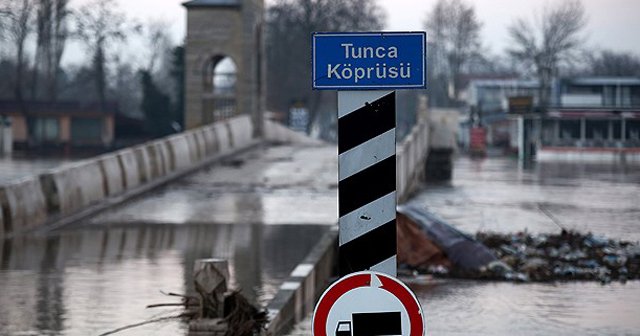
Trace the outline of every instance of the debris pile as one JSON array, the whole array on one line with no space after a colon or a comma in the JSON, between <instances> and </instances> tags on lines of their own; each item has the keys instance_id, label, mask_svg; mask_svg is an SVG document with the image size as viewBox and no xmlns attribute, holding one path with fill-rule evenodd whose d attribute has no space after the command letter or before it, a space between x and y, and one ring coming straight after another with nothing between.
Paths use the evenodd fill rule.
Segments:
<instances>
[{"instance_id":1,"label":"debris pile","mask_svg":"<svg viewBox=\"0 0 640 336\"><path fill-rule=\"evenodd\" d=\"M189 331L189 335L249 336L258 335L267 321L266 311L258 309L249 303L245 297L238 291L229 291L224 294L224 313L220 317L215 313L217 305L212 305L209 303L213 302L211 294L198 291L198 296L185 296L183 303L186 309L182 316L190 321Z\"/></svg>"},{"instance_id":2,"label":"debris pile","mask_svg":"<svg viewBox=\"0 0 640 336\"><path fill-rule=\"evenodd\" d=\"M188 335L197 336L248 336L259 335L267 322L267 315L266 311L255 307L238 291L227 289L227 279L229 278L227 261L220 259L197 259L194 266L194 275L195 295L187 295L172 293L166 295L181 298L181 303L165 303L146 306L148 308L178 306L183 306L185 310L178 317L189 323L189 330Z\"/></svg>"},{"instance_id":3,"label":"debris pile","mask_svg":"<svg viewBox=\"0 0 640 336\"><path fill-rule=\"evenodd\" d=\"M564 230L558 234L541 234L535 235L525 232L511 234L479 233L472 237L454 227L427 210L414 204L409 204L398 207L398 262L400 266L400 272L405 274L422 273L445 277L514 281L521 282L535 281L580 280L599 281L604 284L614 281L640 280L640 243L612 240L589 233L585 234Z\"/></svg>"},{"instance_id":4,"label":"debris pile","mask_svg":"<svg viewBox=\"0 0 640 336\"><path fill-rule=\"evenodd\" d=\"M640 279L640 244L623 241L618 241L596 236L590 233L584 234L564 230L559 234L548 234L532 235L525 232L513 234L478 233L475 238L491 249L498 259L482 267L477 277L490 279L494 278L518 281L588 280L596 280L605 283L616 281L626 282L627 280Z\"/></svg>"},{"instance_id":5,"label":"debris pile","mask_svg":"<svg viewBox=\"0 0 640 336\"><path fill-rule=\"evenodd\" d=\"M228 265L226 260L216 259L198 259L194 266L194 282L197 296L185 296L183 300L186 309L185 316L190 316L191 320L189 324L189 335L230 336L250 336L258 334L267 321L266 311L255 308L239 291L229 291L227 287L228 271Z\"/></svg>"},{"instance_id":6,"label":"debris pile","mask_svg":"<svg viewBox=\"0 0 640 336\"><path fill-rule=\"evenodd\" d=\"M465 277L477 274L481 267L497 260L492 251L472 237L450 225L433 214L419 207L410 204L398 207L397 221L398 243L398 263L402 269L434 274Z\"/></svg>"}]
</instances>

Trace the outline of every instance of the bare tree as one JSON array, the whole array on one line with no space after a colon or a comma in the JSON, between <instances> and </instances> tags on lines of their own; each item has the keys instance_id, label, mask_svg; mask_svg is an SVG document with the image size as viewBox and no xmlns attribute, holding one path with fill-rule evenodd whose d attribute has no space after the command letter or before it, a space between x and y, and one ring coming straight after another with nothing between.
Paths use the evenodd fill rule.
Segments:
<instances>
[{"instance_id":1,"label":"bare tree","mask_svg":"<svg viewBox=\"0 0 640 336\"><path fill-rule=\"evenodd\" d=\"M0 0L0 41L3 41L5 37L5 32L7 28L7 26L9 26L8 22L11 18L11 13L9 10L8 6L9 0Z\"/></svg>"},{"instance_id":2,"label":"bare tree","mask_svg":"<svg viewBox=\"0 0 640 336\"><path fill-rule=\"evenodd\" d=\"M120 111L131 117L141 116L140 108L141 94L142 94L141 89L138 70L134 68L130 62L123 62L118 56L114 60L114 80L115 84L112 93L119 106Z\"/></svg>"},{"instance_id":3,"label":"bare tree","mask_svg":"<svg viewBox=\"0 0 640 336\"><path fill-rule=\"evenodd\" d=\"M35 62L33 71L32 92L32 96L34 99L38 97L39 78L40 72L42 72L45 91L45 95L48 100L55 100L57 96L57 89L58 75L60 71L60 63L65 47L68 34L67 27L67 19L69 15L69 11L67 8L67 0L38 0L37 13L37 33Z\"/></svg>"},{"instance_id":4,"label":"bare tree","mask_svg":"<svg viewBox=\"0 0 640 336\"><path fill-rule=\"evenodd\" d=\"M148 52L146 70L150 72L154 72L157 64L162 61L165 56L170 52L172 43L168 33L170 29L168 22L161 20L150 20L144 28L144 38L147 45Z\"/></svg>"},{"instance_id":5,"label":"bare tree","mask_svg":"<svg viewBox=\"0 0 640 336\"><path fill-rule=\"evenodd\" d=\"M24 76L26 64L25 59L25 46L27 38L31 32L31 27L30 22L32 15L34 5L32 0L5 0L3 5L5 16L7 33L15 48L15 71L14 94L16 100L21 103L24 99L23 88L24 90Z\"/></svg>"},{"instance_id":6,"label":"bare tree","mask_svg":"<svg viewBox=\"0 0 640 336\"><path fill-rule=\"evenodd\" d=\"M570 62L582 41L580 32L586 24L585 8L579 0L566 0L551 7L545 7L541 16L535 20L529 21L522 18L516 20L509 28L509 33L513 42L513 47L508 50L509 54L517 60L530 65L535 69L536 76L540 82L539 103L541 109L545 110L549 104L550 89L552 78L557 75L562 62Z\"/></svg>"},{"instance_id":7,"label":"bare tree","mask_svg":"<svg viewBox=\"0 0 640 336\"><path fill-rule=\"evenodd\" d=\"M373 0L278 0L268 9L267 20L267 60L268 104L270 108L281 111L287 109L293 101L304 102L310 108L310 120L315 120L323 97L323 92L311 92L311 68L309 62L309 53L311 49L311 34L316 31L355 31L378 30L383 28L384 14L379 6Z\"/></svg>"},{"instance_id":8,"label":"bare tree","mask_svg":"<svg viewBox=\"0 0 640 336\"><path fill-rule=\"evenodd\" d=\"M124 13L119 10L117 3L113 0L92 0L79 8L75 14L76 32L87 48L92 55L92 66L94 74L97 96L102 107L105 107L107 86L107 66L106 68L107 58L106 51L109 50L113 43L126 40L127 32L134 31L138 31L140 27L135 27L127 25Z\"/></svg>"},{"instance_id":9,"label":"bare tree","mask_svg":"<svg viewBox=\"0 0 640 336\"><path fill-rule=\"evenodd\" d=\"M449 85L452 99L457 101L461 88L461 75L464 67L472 57L478 54L481 45L479 34L482 25L477 18L473 6L461 0L439 0L428 16L425 24L427 28L431 45L431 58L434 75L445 79Z\"/></svg>"},{"instance_id":10,"label":"bare tree","mask_svg":"<svg viewBox=\"0 0 640 336\"><path fill-rule=\"evenodd\" d=\"M605 76L640 76L640 56L630 53L605 50L598 53L593 53L594 56L590 57L589 61L589 66L591 74Z\"/></svg>"}]
</instances>

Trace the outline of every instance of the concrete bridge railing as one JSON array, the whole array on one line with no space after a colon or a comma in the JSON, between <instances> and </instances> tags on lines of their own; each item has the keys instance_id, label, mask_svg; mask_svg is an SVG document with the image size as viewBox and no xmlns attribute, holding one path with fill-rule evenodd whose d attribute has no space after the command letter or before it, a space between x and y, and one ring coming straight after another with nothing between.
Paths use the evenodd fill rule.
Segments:
<instances>
[{"instance_id":1,"label":"concrete bridge railing","mask_svg":"<svg viewBox=\"0 0 640 336\"><path fill-rule=\"evenodd\" d=\"M426 160L429 153L430 143L430 128L427 120L421 120L415 125L410 133L403 142L397 145L396 150L396 160L397 164L396 185L398 202L406 201L416 189L424 178Z\"/></svg>"},{"instance_id":2,"label":"concrete bridge railing","mask_svg":"<svg viewBox=\"0 0 640 336\"><path fill-rule=\"evenodd\" d=\"M253 128L249 116L244 115L225 121L205 126L114 152L66 165L20 181L0 187L0 237L22 232L47 225L76 214L106 200L121 198L130 193L184 173L216 158L264 141L319 143L314 140L274 122L266 121L264 128L264 139L256 139L252 137ZM399 202L406 200L418 184L424 173L424 163L429 149L429 128L426 121L415 125L410 135L397 147L397 189Z\"/></svg>"},{"instance_id":3,"label":"concrete bridge railing","mask_svg":"<svg viewBox=\"0 0 640 336\"><path fill-rule=\"evenodd\" d=\"M245 115L148 142L140 145L62 166L53 170L0 187L0 237L15 234L51 224L111 199L123 198L127 194L179 175L220 157L256 144L264 140L286 142L312 141L274 122L265 121L265 139L256 139L252 137L253 129L249 116Z\"/></svg>"}]
</instances>

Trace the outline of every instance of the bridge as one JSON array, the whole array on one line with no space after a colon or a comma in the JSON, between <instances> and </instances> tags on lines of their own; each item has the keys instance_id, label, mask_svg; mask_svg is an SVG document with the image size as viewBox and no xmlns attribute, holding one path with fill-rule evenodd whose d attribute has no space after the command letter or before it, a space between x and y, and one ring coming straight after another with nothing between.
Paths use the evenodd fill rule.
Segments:
<instances>
[{"instance_id":1,"label":"bridge","mask_svg":"<svg viewBox=\"0 0 640 336\"><path fill-rule=\"evenodd\" d=\"M192 288L191 269L196 258L215 257L229 259L232 286L244 289L248 296L269 309L270 331L275 334L304 318L312 311L314 302L333 274L337 232L337 150L335 145L315 140L267 119L262 126L264 135L256 138L250 115L240 115L232 118L198 127L185 132L44 171L4 185L0 187L0 234L3 268L16 269L37 268L51 260L66 260L68 251L64 247L77 245L79 241L68 241L70 236L80 241L79 259L100 255L100 262L108 264L124 254L142 249L176 249L190 251L179 266L185 288ZM434 128L424 110L411 133L397 145L397 194L400 202L407 200L423 179L430 146ZM176 284L168 277L165 284L160 276L154 283L158 288L137 289L153 293ZM149 277L149 273L120 273L124 281L137 281L129 277ZM140 294L141 306L158 300L152 296ZM110 274L96 274L94 281L109 281Z\"/></svg>"},{"instance_id":2,"label":"bridge","mask_svg":"<svg viewBox=\"0 0 640 336\"><path fill-rule=\"evenodd\" d=\"M277 335L309 316L316 300L334 275L337 237L338 146L315 140L266 118L263 1L192 0L185 3L188 24L185 45L185 77L184 132L84 160L63 164L0 185L0 271L9 270L0 279L17 294L2 299L0 307L0 334L30 331L37 335L64 330L81 330L87 334L100 334L121 326L159 317L143 307L167 299L159 292L193 293L193 269L197 258L222 258L229 262L229 285L268 310L267 334ZM407 136L397 141L396 195L400 203L408 200L427 175L448 177L454 133L443 127L443 116L431 116L424 101L420 102L415 123ZM163 326L165 334L185 334L184 325L178 321ZM37 311L35 317L15 316L20 311ZM149 326L142 334L158 333Z\"/></svg>"}]
</instances>

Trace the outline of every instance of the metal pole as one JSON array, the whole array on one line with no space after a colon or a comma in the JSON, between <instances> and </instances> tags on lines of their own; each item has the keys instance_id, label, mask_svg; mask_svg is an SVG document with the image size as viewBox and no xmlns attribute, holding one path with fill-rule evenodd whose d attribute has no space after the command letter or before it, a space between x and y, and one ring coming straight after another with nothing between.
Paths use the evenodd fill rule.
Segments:
<instances>
[{"instance_id":1,"label":"metal pole","mask_svg":"<svg viewBox=\"0 0 640 336\"><path fill-rule=\"evenodd\" d=\"M338 141L339 163L339 263L341 275L366 270L372 270L395 276L397 271L396 214L396 200L395 91L338 91Z\"/></svg>"}]
</instances>

